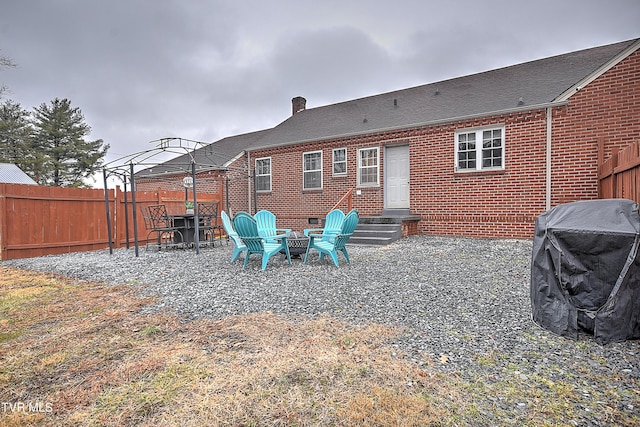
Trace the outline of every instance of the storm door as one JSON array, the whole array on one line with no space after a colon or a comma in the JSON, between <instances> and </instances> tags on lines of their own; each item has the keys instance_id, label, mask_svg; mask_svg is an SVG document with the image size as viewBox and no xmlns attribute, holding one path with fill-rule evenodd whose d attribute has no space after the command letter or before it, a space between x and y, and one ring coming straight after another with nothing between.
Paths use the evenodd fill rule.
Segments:
<instances>
[{"instance_id":1,"label":"storm door","mask_svg":"<svg viewBox=\"0 0 640 427\"><path fill-rule=\"evenodd\" d=\"M384 166L385 172L385 209L408 209L410 205L409 183L410 179L409 162L409 145L389 147L385 148L385 162Z\"/></svg>"}]
</instances>

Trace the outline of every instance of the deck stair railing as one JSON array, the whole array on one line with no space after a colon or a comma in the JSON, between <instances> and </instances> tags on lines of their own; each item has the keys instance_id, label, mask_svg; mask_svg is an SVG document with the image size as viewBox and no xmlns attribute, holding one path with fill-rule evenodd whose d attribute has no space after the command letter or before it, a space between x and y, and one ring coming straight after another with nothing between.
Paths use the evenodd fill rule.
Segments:
<instances>
[{"instance_id":1,"label":"deck stair railing","mask_svg":"<svg viewBox=\"0 0 640 427\"><path fill-rule=\"evenodd\" d=\"M342 205L346 203L347 207L347 209L343 211L347 212L351 211L353 207L353 193L354 189L350 189L329 211L340 208Z\"/></svg>"}]
</instances>

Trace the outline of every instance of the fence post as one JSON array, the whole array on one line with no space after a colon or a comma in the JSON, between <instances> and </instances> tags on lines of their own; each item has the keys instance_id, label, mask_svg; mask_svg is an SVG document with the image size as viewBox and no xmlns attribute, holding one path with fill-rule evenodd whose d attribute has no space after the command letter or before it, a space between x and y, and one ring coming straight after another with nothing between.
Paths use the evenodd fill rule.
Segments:
<instances>
[{"instance_id":1,"label":"fence post","mask_svg":"<svg viewBox=\"0 0 640 427\"><path fill-rule=\"evenodd\" d=\"M7 218L7 214L6 195L6 184L0 182L0 260L6 259L6 245L7 221L1 218Z\"/></svg>"},{"instance_id":2,"label":"fence post","mask_svg":"<svg viewBox=\"0 0 640 427\"><path fill-rule=\"evenodd\" d=\"M611 158L612 160L611 164L612 184L612 196L616 198L619 197L618 192L618 175L615 170L619 163L619 156L620 150L617 146L612 149L612 154Z\"/></svg>"},{"instance_id":3,"label":"fence post","mask_svg":"<svg viewBox=\"0 0 640 427\"><path fill-rule=\"evenodd\" d=\"M109 204L109 193L107 185L107 172L106 167L103 171L104 194L106 215L108 242L110 255L114 254L113 253L113 234Z\"/></svg>"},{"instance_id":4,"label":"fence post","mask_svg":"<svg viewBox=\"0 0 640 427\"><path fill-rule=\"evenodd\" d=\"M603 180L604 167L605 163L604 158L604 138L600 136L597 140L597 174L598 182L597 184L598 198L601 199L604 197L603 184L604 178Z\"/></svg>"},{"instance_id":5,"label":"fence post","mask_svg":"<svg viewBox=\"0 0 640 427\"><path fill-rule=\"evenodd\" d=\"M124 184L124 191L119 191L121 187L117 186L116 189L116 198L118 201L118 206L122 206L120 210L124 215L121 214L117 219L124 216L125 245L126 249L130 248L129 223L128 201L127 190L126 178L123 184ZM120 197L124 197L122 202L120 202ZM122 194L122 196L117 195Z\"/></svg>"},{"instance_id":6,"label":"fence post","mask_svg":"<svg viewBox=\"0 0 640 427\"><path fill-rule=\"evenodd\" d=\"M137 223L136 203L135 188L135 180L134 167L132 162L130 165L131 188L132 200L132 215L134 231L135 247L135 256L139 258L138 230Z\"/></svg>"}]
</instances>

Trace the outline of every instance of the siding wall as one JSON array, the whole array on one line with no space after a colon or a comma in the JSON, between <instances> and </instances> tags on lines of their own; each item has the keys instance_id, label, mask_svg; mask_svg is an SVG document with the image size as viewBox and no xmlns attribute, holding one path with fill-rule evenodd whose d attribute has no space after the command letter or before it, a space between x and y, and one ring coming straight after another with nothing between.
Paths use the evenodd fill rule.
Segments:
<instances>
[{"instance_id":1,"label":"siding wall","mask_svg":"<svg viewBox=\"0 0 640 427\"><path fill-rule=\"evenodd\" d=\"M228 178L228 199L226 189L223 196L224 205L226 211L226 201L229 200L229 208L227 213L231 216L238 212L243 211L247 212L250 210L249 179L250 181L247 164L247 158L244 156L232 164L226 175Z\"/></svg>"},{"instance_id":2,"label":"siding wall","mask_svg":"<svg viewBox=\"0 0 640 427\"><path fill-rule=\"evenodd\" d=\"M532 236L534 220L545 208L545 138L546 115L544 110L498 116L480 120L458 122L432 128L412 145L411 160L412 190L411 211L422 217L419 227L421 233L441 235L455 235L485 237L510 237L527 238ZM454 146L456 129L504 126L505 158L505 168L501 171L473 172L454 172L455 159ZM413 185L414 180L420 184Z\"/></svg>"}]
</instances>

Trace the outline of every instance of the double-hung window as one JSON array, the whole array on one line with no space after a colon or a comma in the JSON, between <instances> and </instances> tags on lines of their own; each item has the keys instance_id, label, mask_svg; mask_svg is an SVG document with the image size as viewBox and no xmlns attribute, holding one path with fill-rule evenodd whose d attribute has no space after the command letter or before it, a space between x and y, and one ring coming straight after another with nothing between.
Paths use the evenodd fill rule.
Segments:
<instances>
[{"instance_id":1,"label":"double-hung window","mask_svg":"<svg viewBox=\"0 0 640 427\"><path fill-rule=\"evenodd\" d=\"M456 144L455 148L456 164L456 171L460 172L469 171L497 170L504 169L504 128L495 128L456 132Z\"/></svg>"},{"instance_id":2,"label":"double-hung window","mask_svg":"<svg viewBox=\"0 0 640 427\"><path fill-rule=\"evenodd\" d=\"M271 158L269 157L255 159L255 181L256 191L262 192L266 192L271 191Z\"/></svg>"},{"instance_id":3,"label":"double-hung window","mask_svg":"<svg viewBox=\"0 0 640 427\"><path fill-rule=\"evenodd\" d=\"M358 186L379 186L379 150L376 146L372 148L359 149L358 154Z\"/></svg>"},{"instance_id":4,"label":"double-hung window","mask_svg":"<svg viewBox=\"0 0 640 427\"><path fill-rule=\"evenodd\" d=\"M337 149L333 149L332 166L332 171L334 176L339 176L346 175L347 171L346 148L339 148Z\"/></svg>"},{"instance_id":5,"label":"double-hung window","mask_svg":"<svg viewBox=\"0 0 640 427\"><path fill-rule=\"evenodd\" d=\"M322 151L315 151L303 153L303 189L305 190L322 189Z\"/></svg>"}]
</instances>

